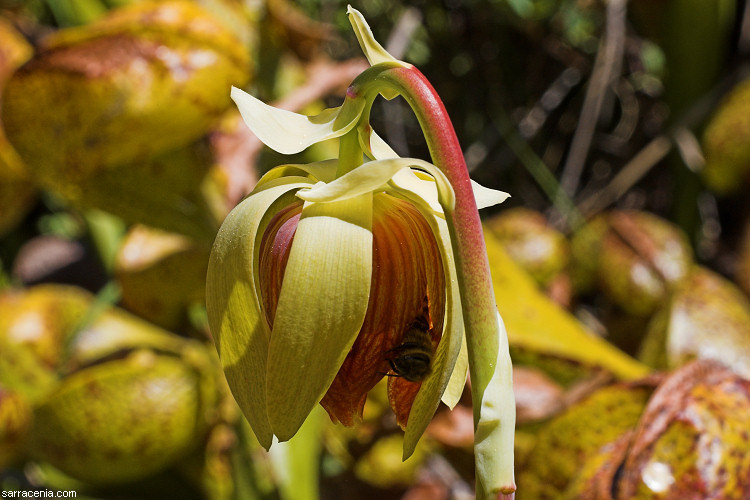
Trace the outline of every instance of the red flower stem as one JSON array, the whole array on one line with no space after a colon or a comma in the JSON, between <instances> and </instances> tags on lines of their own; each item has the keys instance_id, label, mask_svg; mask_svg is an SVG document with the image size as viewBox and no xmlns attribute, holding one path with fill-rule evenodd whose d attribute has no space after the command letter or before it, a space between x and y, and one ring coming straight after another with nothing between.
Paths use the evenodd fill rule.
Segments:
<instances>
[{"instance_id":1,"label":"red flower stem","mask_svg":"<svg viewBox=\"0 0 750 500\"><path fill-rule=\"evenodd\" d=\"M433 87L420 71L412 66L385 63L374 66L360 75L349 90L349 94L366 94L374 97L376 91L395 89L406 99L417 117L426 140L433 162L446 176L454 191L456 200L454 210L445 210L455 258L468 349L471 378L475 431L479 423L485 392L495 372L498 358L500 328L490 270L480 219L470 179L461 148L446 109ZM504 484L498 493L509 494L516 490L511 471L510 484ZM478 499L482 496L478 477L477 489ZM496 450L497 453L513 453L512 446L510 450ZM505 404L515 404L512 400Z\"/></svg>"}]
</instances>

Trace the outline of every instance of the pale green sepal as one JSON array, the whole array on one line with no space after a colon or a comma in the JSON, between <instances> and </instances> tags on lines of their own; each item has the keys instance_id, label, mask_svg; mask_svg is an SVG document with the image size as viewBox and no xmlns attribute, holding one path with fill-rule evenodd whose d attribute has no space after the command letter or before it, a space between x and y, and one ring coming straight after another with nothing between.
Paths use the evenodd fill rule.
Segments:
<instances>
[{"instance_id":1,"label":"pale green sepal","mask_svg":"<svg viewBox=\"0 0 750 500\"><path fill-rule=\"evenodd\" d=\"M281 289L269 349L267 374L268 416L275 435L282 441L292 437L315 405L319 402L330 385L354 342L363 323L368 304L372 267L372 192L354 198L330 203L306 203L296 230Z\"/></svg>"},{"instance_id":2,"label":"pale green sepal","mask_svg":"<svg viewBox=\"0 0 750 500\"><path fill-rule=\"evenodd\" d=\"M237 402L247 418L261 445L268 449L272 441L272 430L266 415L266 396L265 392L266 362L270 334L265 317L261 310L255 279L254 261L258 234L268 210L278 199L305 184L288 184L270 189L245 199L227 216L218 233L210 256L207 275L206 303L208 320L228 383Z\"/></svg>"},{"instance_id":3,"label":"pale green sepal","mask_svg":"<svg viewBox=\"0 0 750 500\"><path fill-rule=\"evenodd\" d=\"M443 210L438 199L438 188L433 178L427 179L420 178L413 170L400 170L394 175L389 183L393 186L400 189L404 189L412 192L428 203L431 209L434 214L442 214ZM364 129L360 131L360 144L367 155L372 158L379 160L397 159L400 156L375 132L371 129Z\"/></svg>"},{"instance_id":4,"label":"pale green sepal","mask_svg":"<svg viewBox=\"0 0 750 500\"><path fill-rule=\"evenodd\" d=\"M400 172L392 179L396 184L417 193L430 204L434 211L441 212L437 207L437 188L433 183L425 182L409 172ZM398 154L376 133L370 129L363 129L360 134L360 143L364 151L372 158L379 160L398 158ZM503 202L511 196L507 193L485 187L471 180L472 189L478 209L486 208Z\"/></svg>"},{"instance_id":5,"label":"pale green sepal","mask_svg":"<svg viewBox=\"0 0 750 500\"><path fill-rule=\"evenodd\" d=\"M445 202L441 203L439 189L439 184L432 178L428 180L420 178L419 174L412 171L401 170L397 172L391 180L391 184L399 188L409 190L416 194L428 203L435 214L442 214ZM471 184L477 205L478 209L486 208L503 202L511 196L508 193L484 187L472 180ZM452 203L448 206L452 209Z\"/></svg>"},{"instance_id":6,"label":"pale green sepal","mask_svg":"<svg viewBox=\"0 0 750 500\"><path fill-rule=\"evenodd\" d=\"M478 421L475 425L475 442L474 449L479 491L476 498L497 498L502 489L515 484L514 475L514 437L516 416L512 380L512 366L509 354L508 338L502 318L498 312L498 349L494 366L485 366L477 368L494 370L491 378L483 393Z\"/></svg>"},{"instance_id":7,"label":"pale green sepal","mask_svg":"<svg viewBox=\"0 0 750 500\"><path fill-rule=\"evenodd\" d=\"M438 198L438 192L436 184L431 177L429 180L420 178L415 172L410 169L408 170L401 170L394 175L389 184L392 188L403 191L407 191L418 197L428 204L431 212L436 215L443 216L443 209Z\"/></svg>"},{"instance_id":8,"label":"pale green sepal","mask_svg":"<svg viewBox=\"0 0 750 500\"><path fill-rule=\"evenodd\" d=\"M442 337L433 361L433 371L422 384L410 410L403 442L403 460L409 458L416 448L418 442L431 420L453 376L463 339L463 323L456 268L446 221L431 214L425 203L414 204L422 212L432 229L440 250L446 283L446 313ZM447 397L455 406L455 396L452 392Z\"/></svg>"},{"instance_id":9,"label":"pale green sepal","mask_svg":"<svg viewBox=\"0 0 750 500\"><path fill-rule=\"evenodd\" d=\"M307 116L270 106L236 87L232 87L231 96L238 108L244 121L257 137L265 144L281 154L293 154L302 151L314 143L341 136L353 128L359 119L365 103L363 99L346 99L341 107L327 109L315 116Z\"/></svg>"},{"instance_id":10,"label":"pale green sepal","mask_svg":"<svg viewBox=\"0 0 750 500\"><path fill-rule=\"evenodd\" d=\"M460 399L464 391L466 385L468 369L468 350L465 335L462 335L462 341L460 350L449 382L441 399L444 404L452 410L456 405Z\"/></svg>"},{"instance_id":11,"label":"pale green sepal","mask_svg":"<svg viewBox=\"0 0 750 500\"><path fill-rule=\"evenodd\" d=\"M486 208L503 202L511 196L508 193L501 191L485 187L472 180L471 179L471 184L478 210L479 209Z\"/></svg>"},{"instance_id":12,"label":"pale green sepal","mask_svg":"<svg viewBox=\"0 0 750 500\"><path fill-rule=\"evenodd\" d=\"M396 63L405 67L412 66L395 58L384 49L381 44L376 41L368 24L360 12L349 5L347 9L347 13L352 26L361 48L369 62L373 66L380 63ZM397 91L385 91L380 94L389 100L398 95Z\"/></svg>"},{"instance_id":13,"label":"pale green sepal","mask_svg":"<svg viewBox=\"0 0 750 500\"><path fill-rule=\"evenodd\" d=\"M306 188L314 185L315 181L307 177L292 175L280 177L268 180L261 185L257 183L253 191L247 196L252 196L269 189L284 185L293 184L303 184Z\"/></svg>"},{"instance_id":14,"label":"pale green sepal","mask_svg":"<svg viewBox=\"0 0 750 500\"><path fill-rule=\"evenodd\" d=\"M410 167L411 162L401 159L366 162L329 183L318 183L310 189L298 193L298 197L306 201L317 202L327 202L343 200L358 196L368 192L384 189L384 185L399 170Z\"/></svg>"},{"instance_id":15,"label":"pale green sepal","mask_svg":"<svg viewBox=\"0 0 750 500\"><path fill-rule=\"evenodd\" d=\"M409 167L413 167L426 171L435 181L439 203L444 210L452 210L455 204L455 194L444 174L435 166L422 160L413 158L396 158L367 162L329 183L317 185L311 189L298 193L298 197L307 201L327 202L346 199L379 188L389 181L401 170Z\"/></svg>"},{"instance_id":16,"label":"pale green sepal","mask_svg":"<svg viewBox=\"0 0 750 500\"><path fill-rule=\"evenodd\" d=\"M261 177L256 184L255 190L276 179L291 176L297 176L306 175L310 177L315 181L331 182L335 177L338 164L338 159L331 159L322 161L305 164L288 164L275 167L270 170Z\"/></svg>"},{"instance_id":17,"label":"pale green sepal","mask_svg":"<svg viewBox=\"0 0 750 500\"><path fill-rule=\"evenodd\" d=\"M359 128L359 138L360 144L364 152L372 159L382 160L389 159L399 158L399 156L371 127L363 128Z\"/></svg>"},{"instance_id":18,"label":"pale green sepal","mask_svg":"<svg viewBox=\"0 0 750 500\"><path fill-rule=\"evenodd\" d=\"M438 192L435 182L431 177L429 180L420 178L415 172L410 169L403 169L396 172L388 184L397 189L406 190L410 191L428 203L431 209L434 214L442 214L442 208L438 199ZM400 158L398 154L379 136L371 128L360 130L360 144L363 150L371 159L380 160L384 160Z\"/></svg>"}]
</instances>

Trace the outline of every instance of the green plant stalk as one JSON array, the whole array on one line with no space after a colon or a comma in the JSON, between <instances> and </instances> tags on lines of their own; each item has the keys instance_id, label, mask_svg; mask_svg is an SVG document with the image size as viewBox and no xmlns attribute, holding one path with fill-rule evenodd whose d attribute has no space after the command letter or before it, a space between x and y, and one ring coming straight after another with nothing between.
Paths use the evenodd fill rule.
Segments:
<instances>
[{"instance_id":1,"label":"green plant stalk","mask_svg":"<svg viewBox=\"0 0 750 500\"><path fill-rule=\"evenodd\" d=\"M339 161L337 169L337 177L341 176L362 164L363 158L363 152L359 143L356 127L352 131L340 137L339 144Z\"/></svg>"},{"instance_id":2,"label":"green plant stalk","mask_svg":"<svg viewBox=\"0 0 750 500\"><path fill-rule=\"evenodd\" d=\"M414 66L383 63L372 67L357 77L347 93L352 97L365 96L372 99L382 90L396 90L406 99L419 121L434 164L444 172L454 191L456 200L454 209L444 209L455 258L468 350L472 392L475 434L475 453L478 499L491 498L513 495L515 488L513 461L513 445L515 421L515 405L512 387L512 369L506 334L497 310L481 223L470 179L461 148L445 107L431 84Z\"/></svg>"},{"instance_id":3,"label":"green plant stalk","mask_svg":"<svg viewBox=\"0 0 750 500\"><path fill-rule=\"evenodd\" d=\"M282 500L316 500L320 498L319 491L319 475L318 466L321 453L322 443L320 437L322 433L324 421L327 416L322 407L317 406L307 418L297 434L288 441L276 444L268 451L275 474Z\"/></svg>"}]
</instances>

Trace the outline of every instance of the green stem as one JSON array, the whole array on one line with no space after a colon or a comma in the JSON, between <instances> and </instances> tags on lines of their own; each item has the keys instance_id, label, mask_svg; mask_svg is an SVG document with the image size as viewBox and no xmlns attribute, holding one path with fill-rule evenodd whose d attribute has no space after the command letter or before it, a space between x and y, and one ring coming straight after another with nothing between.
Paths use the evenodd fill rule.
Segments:
<instances>
[{"instance_id":1,"label":"green stem","mask_svg":"<svg viewBox=\"0 0 750 500\"><path fill-rule=\"evenodd\" d=\"M363 152L360 145L356 126L350 131L339 138L339 159L336 176L339 177L361 165L363 161Z\"/></svg>"},{"instance_id":2,"label":"green stem","mask_svg":"<svg viewBox=\"0 0 750 500\"><path fill-rule=\"evenodd\" d=\"M384 63L372 67L361 74L350 88L350 92L370 96L375 90L395 89L406 99L417 117L425 137L434 164L443 171L453 188L456 198L455 209L445 211L455 258L468 348L475 426L475 453L477 469L477 499L512 494L515 490L513 471L513 436L515 421L515 408L512 390L511 367L506 335L497 311L482 228L468 172L460 145L444 105L427 79L415 67Z\"/></svg>"}]
</instances>

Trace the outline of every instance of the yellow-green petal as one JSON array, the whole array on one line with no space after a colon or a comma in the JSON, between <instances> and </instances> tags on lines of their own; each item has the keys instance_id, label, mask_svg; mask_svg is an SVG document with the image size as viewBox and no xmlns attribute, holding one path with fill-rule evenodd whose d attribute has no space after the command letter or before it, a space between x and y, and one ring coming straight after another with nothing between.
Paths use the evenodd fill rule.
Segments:
<instances>
[{"instance_id":1,"label":"yellow-green petal","mask_svg":"<svg viewBox=\"0 0 750 500\"><path fill-rule=\"evenodd\" d=\"M405 189L414 193L428 203L434 214L442 214L442 208L438 200L438 193L437 188L433 179L422 179L412 170L403 169L395 173L389 183L393 187ZM375 132L370 128L360 130L360 144L364 151L370 158L378 160L386 160L400 158L398 154Z\"/></svg>"},{"instance_id":2,"label":"yellow-green petal","mask_svg":"<svg viewBox=\"0 0 750 500\"><path fill-rule=\"evenodd\" d=\"M303 184L304 186L309 188L315 184L314 180L307 176L289 175L287 176L279 177L266 180L262 185L258 184L255 186L250 194L250 196L257 194L263 191L292 183Z\"/></svg>"},{"instance_id":3,"label":"yellow-green petal","mask_svg":"<svg viewBox=\"0 0 750 500\"><path fill-rule=\"evenodd\" d=\"M261 309L257 288L255 263L259 237L268 221L267 213L286 197L292 196L291 191L306 185L297 183L278 186L247 198L228 215L218 233L210 257L207 275L206 304L209 323L228 383L237 402L247 418L261 445L268 449L272 442L272 430L266 414L266 397L265 390L266 362L270 332Z\"/></svg>"},{"instance_id":4,"label":"yellow-green petal","mask_svg":"<svg viewBox=\"0 0 750 500\"><path fill-rule=\"evenodd\" d=\"M389 183L391 187L399 191L411 193L411 197L415 196L424 201L429 207L432 213L439 216L443 216L443 209L438 198L438 190L436 184L432 178L426 179L422 178L410 169L400 171L395 174Z\"/></svg>"},{"instance_id":5,"label":"yellow-green petal","mask_svg":"<svg viewBox=\"0 0 750 500\"><path fill-rule=\"evenodd\" d=\"M324 140L341 136L353 128L359 119L365 103L363 99L346 99L342 106L327 109L315 116L307 116L270 106L238 88L232 86L231 97L236 104L245 123L262 142L279 153L286 154L298 153L313 144Z\"/></svg>"},{"instance_id":6,"label":"yellow-green petal","mask_svg":"<svg viewBox=\"0 0 750 500\"><path fill-rule=\"evenodd\" d=\"M275 435L282 441L292 437L315 405L320 401L333 380L356 338L365 318L369 296L372 267L372 193L368 193L354 198L330 203L305 203L296 231L285 272L274 321L269 351L267 371L268 416Z\"/></svg>"}]
</instances>

